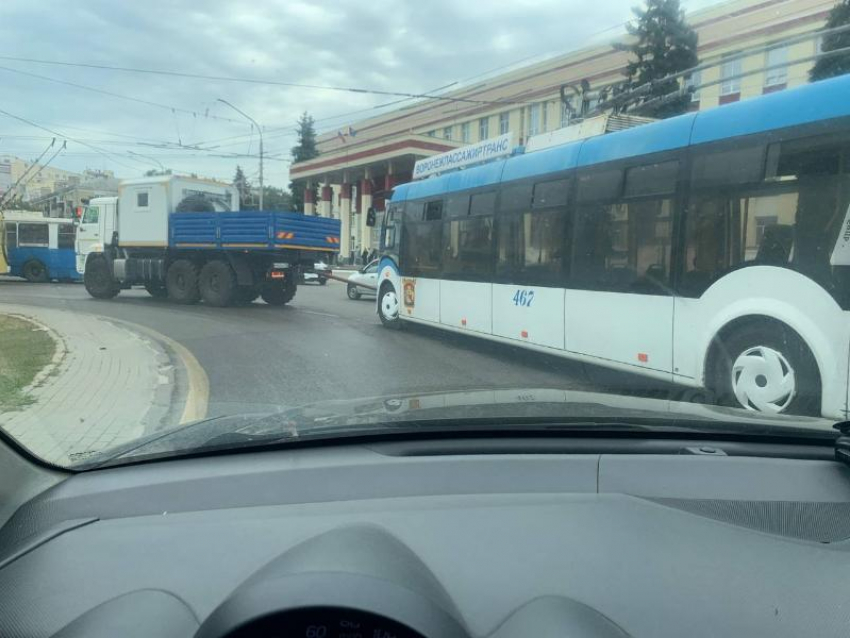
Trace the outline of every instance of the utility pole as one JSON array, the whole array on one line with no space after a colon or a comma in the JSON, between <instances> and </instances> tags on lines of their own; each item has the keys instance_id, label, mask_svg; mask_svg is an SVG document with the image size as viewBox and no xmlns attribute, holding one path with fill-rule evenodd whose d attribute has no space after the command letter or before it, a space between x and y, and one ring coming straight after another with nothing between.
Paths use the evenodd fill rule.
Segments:
<instances>
[{"instance_id":1,"label":"utility pole","mask_svg":"<svg viewBox=\"0 0 850 638\"><path fill-rule=\"evenodd\" d=\"M263 211L264 205L264 200L263 147L263 138L262 129L256 121L234 105L224 99L218 98L218 101L230 107L247 119L257 128L259 135L259 186L260 190L259 197L259 209Z\"/></svg>"}]
</instances>

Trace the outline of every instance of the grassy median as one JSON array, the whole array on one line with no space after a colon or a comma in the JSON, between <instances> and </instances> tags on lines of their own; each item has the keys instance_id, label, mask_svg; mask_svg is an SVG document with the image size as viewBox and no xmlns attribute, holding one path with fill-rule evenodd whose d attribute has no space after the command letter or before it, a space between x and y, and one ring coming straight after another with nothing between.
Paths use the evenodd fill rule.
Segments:
<instances>
[{"instance_id":1,"label":"grassy median","mask_svg":"<svg viewBox=\"0 0 850 638\"><path fill-rule=\"evenodd\" d=\"M0 315L0 413L26 405L32 401L23 391L43 368L51 362L55 349L55 344L49 335L35 324L22 318L4 315Z\"/></svg>"}]
</instances>

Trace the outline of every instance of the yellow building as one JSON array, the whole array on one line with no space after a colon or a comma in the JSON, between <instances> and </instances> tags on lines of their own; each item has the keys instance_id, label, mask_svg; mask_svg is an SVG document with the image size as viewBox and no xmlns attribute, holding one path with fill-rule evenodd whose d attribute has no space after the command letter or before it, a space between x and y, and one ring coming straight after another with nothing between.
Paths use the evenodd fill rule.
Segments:
<instances>
[{"instance_id":1,"label":"yellow building","mask_svg":"<svg viewBox=\"0 0 850 638\"><path fill-rule=\"evenodd\" d=\"M49 166L41 167L36 166L30 172L31 177L24 178L22 186L17 189L16 196L20 196L23 201L30 201L45 197L57 190L79 183L82 178L81 174ZM0 158L0 164L8 169L9 185L16 184L32 165L32 163L16 157L6 156Z\"/></svg>"},{"instance_id":2,"label":"yellow building","mask_svg":"<svg viewBox=\"0 0 850 638\"><path fill-rule=\"evenodd\" d=\"M305 213L339 217L342 222L341 253L343 257L376 247L378 232L365 226L366 215L358 214L372 207L380 211L393 186L409 180L416 160L512 131L520 145L531 136L563 128L571 118L561 101L561 87L587 80L591 86L591 99L601 89L623 80L623 70L630 56L608 44L578 50L474 83L443 96L463 101L427 100L347 126L318 137L319 157L291 166L291 179L321 186L319 203L310 202L311 192L305 199ZM701 70L689 80L699 89L692 94L692 109L704 109L804 84L821 44L816 32L822 28L835 0L736 0L688 15L688 21L698 34Z\"/></svg>"}]
</instances>

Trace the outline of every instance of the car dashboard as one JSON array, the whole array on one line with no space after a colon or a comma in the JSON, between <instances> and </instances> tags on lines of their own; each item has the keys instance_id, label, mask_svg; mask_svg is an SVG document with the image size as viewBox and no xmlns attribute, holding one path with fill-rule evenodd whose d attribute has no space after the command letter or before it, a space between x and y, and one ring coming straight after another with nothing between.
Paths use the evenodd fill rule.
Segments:
<instances>
[{"instance_id":1,"label":"car dashboard","mask_svg":"<svg viewBox=\"0 0 850 638\"><path fill-rule=\"evenodd\" d=\"M631 452L593 444L581 449L557 439L462 439L449 442L419 441L373 443L259 452L148 463L76 474L24 504L0 531L0 634L3 638L149 636L176 638L296 637L301 638L449 638L729 636L847 636L850 618L846 586L850 573L850 469L819 452L752 451L745 444L665 442Z\"/></svg>"}]
</instances>

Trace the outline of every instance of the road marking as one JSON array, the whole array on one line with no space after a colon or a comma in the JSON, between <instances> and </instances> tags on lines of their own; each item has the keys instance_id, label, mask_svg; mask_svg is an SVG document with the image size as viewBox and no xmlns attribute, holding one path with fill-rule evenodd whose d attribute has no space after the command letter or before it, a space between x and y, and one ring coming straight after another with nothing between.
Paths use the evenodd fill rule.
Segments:
<instances>
[{"instance_id":1,"label":"road marking","mask_svg":"<svg viewBox=\"0 0 850 638\"><path fill-rule=\"evenodd\" d=\"M339 319L341 316L329 313L305 310L301 310L302 314L307 314L328 317L335 318Z\"/></svg>"}]
</instances>

